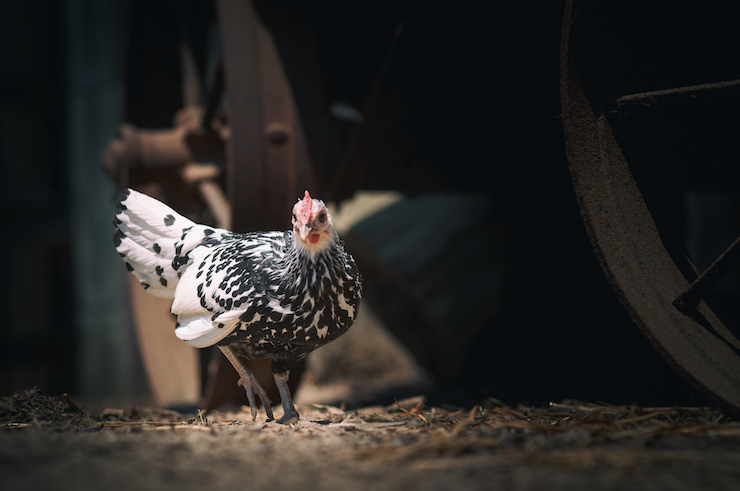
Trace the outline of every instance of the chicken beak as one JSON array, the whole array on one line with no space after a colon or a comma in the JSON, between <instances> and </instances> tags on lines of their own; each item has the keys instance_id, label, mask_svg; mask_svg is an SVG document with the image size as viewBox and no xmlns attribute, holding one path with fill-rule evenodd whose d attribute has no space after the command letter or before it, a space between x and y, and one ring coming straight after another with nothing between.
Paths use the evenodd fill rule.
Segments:
<instances>
[{"instance_id":1,"label":"chicken beak","mask_svg":"<svg viewBox=\"0 0 740 491\"><path fill-rule=\"evenodd\" d=\"M307 224L300 224L298 231L300 236L301 240L305 242L308 236L311 231L311 227Z\"/></svg>"}]
</instances>

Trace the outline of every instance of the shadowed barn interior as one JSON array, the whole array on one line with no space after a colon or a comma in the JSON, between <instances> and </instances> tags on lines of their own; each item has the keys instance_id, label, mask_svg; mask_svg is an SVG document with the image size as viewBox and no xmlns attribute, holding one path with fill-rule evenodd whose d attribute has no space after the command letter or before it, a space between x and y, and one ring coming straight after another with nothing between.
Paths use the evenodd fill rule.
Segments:
<instances>
[{"instance_id":1,"label":"shadowed barn interior","mask_svg":"<svg viewBox=\"0 0 740 491\"><path fill-rule=\"evenodd\" d=\"M289 209L310 182L311 194L329 201L344 226L340 232L364 276L364 318L357 329L308 360L303 381L314 390L305 400L362 405L425 392L432 401L472 404L490 397L505 401L539 403L567 398L653 405L702 404L707 401L666 363L630 319L600 268L582 220L568 169L561 118L559 75L563 5L559 2L509 2L484 15L473 7L434 4L421 9L410 2L255 2L246 14L231 2L68 2L3 2L0 12L2 93L0 142L3 288L0 357L0 394L38 386L48 393L66 392L88 400L147 401L175 405L244 403L231 389L218 388L218 369L209 353L182 352L189 360L173 380L158 379L137 331L134 294L110 240L117 192L126 185L152 193L200 223L229 224L238 231L290 228ZM737 201L733 193L700 190L672 208L684 214L663 222L668 235L681 237L694 251L694 263L707 249L722 251L738 232ZM723 287L725 292L738 293L735 269ZM149 307L167 323L166 305ZM255 29L239 29L239 14ZM246 47L235 51L220 36ZM637 155L647 144L633 138ZM247 63L234 62L247 51ZM219 196L231 206L218 208Z\"/></svg>"}]
</instances>

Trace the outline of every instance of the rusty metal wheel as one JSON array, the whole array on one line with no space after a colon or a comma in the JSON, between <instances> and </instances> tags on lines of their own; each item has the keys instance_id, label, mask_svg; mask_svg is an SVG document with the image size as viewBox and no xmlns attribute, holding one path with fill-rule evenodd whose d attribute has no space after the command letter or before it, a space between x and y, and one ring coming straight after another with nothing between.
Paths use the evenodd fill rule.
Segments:
<instances>
[{"instance_id":1,"label":"rusty metal wheel","mask_svg":"<svg viewBox=\"0 0 740 491\"><path fill-rule=\"evenodd\" d=\"M568 0L565 12L561 40L561 106L567 155L575 192L592 246L613 289L637 325L666 360L693 386L728 411L740 416L740 339L730 311L740 305L740 296L727 307L716 307L707 296L716 273L726 269L738 253L737 242L710 269L691 287L696 276L689 258L683 254L679 201L682 194L690 189L727 189L730 176L719 162L725 162L729 144L721 140L738 134L737 121L729 125L722 117L722 111L737 110L740 69L730 47L739 45L736 31L723 15L706 6L700 8L707 12L683 11L675 5L650 5Z\"/></svg>"}]
</instances>

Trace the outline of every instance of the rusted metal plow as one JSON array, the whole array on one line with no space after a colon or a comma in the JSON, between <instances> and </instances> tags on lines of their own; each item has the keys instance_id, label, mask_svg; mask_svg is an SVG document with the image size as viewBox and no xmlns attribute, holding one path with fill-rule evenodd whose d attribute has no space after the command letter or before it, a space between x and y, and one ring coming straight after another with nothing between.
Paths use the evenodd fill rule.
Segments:
<instances>
[{"instance_id":1,"label":"rusted metal plow","mask_svg":"<svg viewBox=\"0 0 740 491\"><path fill-rule=\"evenodd\" d=\"M630 58L621 51L620 38L612 33L636 28L623 25L611 30L605 24L630 7L620 4L611 7L570 0L566 5L561 40L561 107L566 148L573 184L584 222L598 260L620 301L652 344L685 379L709 398L736 416L740 415L740 338L720 318L721 311L711 308L705 297L717 275L738 259L737 241L692 285L691 263L676 253L675 236L655 225L664 214L660 199L671 193L660 194L657 198L641 192L640 171L621 137L630 133L622 128L630 123L619 109L625 105L644 105L649 112L652 104L674 98L699 99L706 91L714 93L736 89L739 82L727 79L706 83L686 83L691 77L679 78L678 86L646 88L636 75L630 80L623 60ZM621 18L629 22L644 16L644 10L638 8ZM666 173L665 187L676 186L676 180ZM649 27L650 22L640 19L637 25ZM634 61L636 69L649 65ZM656 164L652 171L660 174L661 168ZM669 16L674 6L661 13ZM625 362L629 363L629 353L625 353ZM712 179L722 181L718 173ZM740 308L740 297L734 307Z\"/></svg>"}]
</instances>

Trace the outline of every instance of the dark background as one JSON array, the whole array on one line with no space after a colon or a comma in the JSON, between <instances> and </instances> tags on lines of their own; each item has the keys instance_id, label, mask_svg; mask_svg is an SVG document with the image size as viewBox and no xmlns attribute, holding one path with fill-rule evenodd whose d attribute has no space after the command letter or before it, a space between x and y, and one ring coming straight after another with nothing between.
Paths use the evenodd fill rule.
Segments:
<instances>
[{"instance_id":1,"label":"dark background","mask_svg":"<svg viewBox=\"0 0 740 491\"><path fill-rule=\"evenodd\" d=\"M660 358L618 304L596 261L582 223L570 182L559 115L559 48L563 3L527 1L482 7L472 5L401 2L291 2L307 10L316 38L326 108L337 101L360 109L391 44L393 33L402 20L404 28L389 69L400 90L399 111L392 130L362 188L399 190L411 198L431 193L486 196L488 209L475 226L488 241L492 230L503 231L492 254L505 268L492 295L500 301L487 326L464 348L464 370L440 383L471 395L537 402L570 398L646 404L696 403L702 400ZM121 121L151 128L172 126L172 114L180 108L178 39L188 21L210 25L212 5L207 2L119 2L114 6L92 1L37 1L0 3L2 102L0 110L0 216L0 270L3 274L0 310L0 393L5 394L37 384L50 393L67 392L88 397L135 397L147 391L130 325L122 268L109 242L110 220L117 189L101 168L102 154ZM485 254L466 259L471 281L491 263ZM329 168L346 141L340 135L325 142ZM425 336L424 326L415 326L418 336Z\"/></svg>"}]
</instances>

